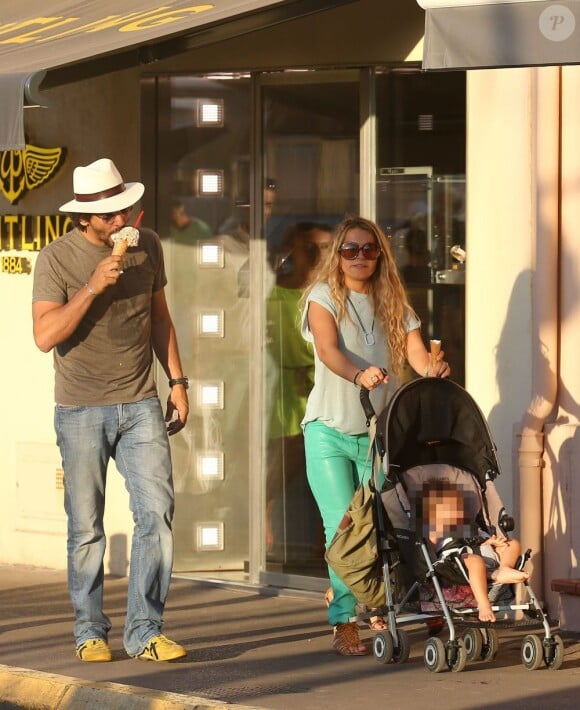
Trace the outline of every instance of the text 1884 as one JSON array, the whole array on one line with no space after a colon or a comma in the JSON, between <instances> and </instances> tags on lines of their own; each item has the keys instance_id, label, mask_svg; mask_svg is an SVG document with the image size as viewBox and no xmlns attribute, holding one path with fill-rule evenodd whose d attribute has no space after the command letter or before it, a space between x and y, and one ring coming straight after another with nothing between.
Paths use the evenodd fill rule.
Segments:
<instances>
[{"instance_id":1,"label":"text 1884","mask_svg":"<svg viewBox=\"0 0 580 710\"><path fill-rule=\"evenodd\" d=\"M30 266L30 262L27 258L12 256L2 256L0 259L2 273L13 274L29 274L31 270Z\"/></svg>"}]
</instances>

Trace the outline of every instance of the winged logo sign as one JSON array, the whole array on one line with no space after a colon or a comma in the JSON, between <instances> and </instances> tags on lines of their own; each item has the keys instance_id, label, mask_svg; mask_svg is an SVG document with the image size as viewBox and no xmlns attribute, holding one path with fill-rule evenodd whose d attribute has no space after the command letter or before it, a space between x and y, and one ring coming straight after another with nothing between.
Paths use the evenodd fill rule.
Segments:
<instances>
[{"instance_id":1,"label":"winged logo sign","mask_svg":"<svg viewBox=\"0 0 580 710\"><path fill-rule=\"evenodd\" d=\"M25 150L10 150L0 151L0 191L11 204L15 204L29 191L37 188L48 181L57 173L63 162L66 154L66 149L60 147L52 148L44 148L26 143Z\"/></svg>"}]
</instances>

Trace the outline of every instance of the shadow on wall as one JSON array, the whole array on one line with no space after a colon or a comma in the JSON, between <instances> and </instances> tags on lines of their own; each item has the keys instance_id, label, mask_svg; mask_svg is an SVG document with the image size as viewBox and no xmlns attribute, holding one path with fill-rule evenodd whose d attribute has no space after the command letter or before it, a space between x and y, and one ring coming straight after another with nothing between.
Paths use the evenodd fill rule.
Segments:
<instances>
[{"instance_id":1,"label":"shadow on wall","mask_svg":"<svg viewBox=\"0 0 580 710\"><path fill-rule=\"evenodd\" d=\"M577 335L578 311L580 306L576 259L574 253L563 252L561 256L562 271L560 275L561 291L560 303L559 334L561 342L560 367L558 383L558 404L557 417L546 426L545 456L546 464L543 481L543 514L545 538L546 597L555 607L558 595L550 591L550 580L557 578L577 577L578 560L580 556L580 530L576 521L578 507L580 503L580 490L577 482L580 459L580 394L577 390L578 385L577 364L573 353L577 348Z\"/></svg>"},{"instance_id":2,"label":"shadow on wall","mask_svg":"<svg viewBox=\"0 0 580 710\"><path fill-rule=\"evenodd\" d=\"M519 538L518 528L525 511L519 510L520 493L519 458L519 439L530 403L530 396L547 399L552 394L537 390L544 382L549 382L554 373L546 373L539 382L529 384L523 364L531 363L541 352L546 368L550 367L545 357L546 345L540 341L538 331L529 332L529 317L521 317L530 311L530 295L533 285L533 270L527 269L520 272L514 283L507 309L504 323L496 351L496 378L499 395L498 402L492 409L488 417L488 423L494 440L498 448L500 461L509 461L509 468L504 467L497 485L503 499L507 490L513 495L513 504L505 506L516 519L516 530L513 534ZM538 563L542 550L532 549L531 564L533 569ZM521 542L526 548L526 540ZM540 468L537 475L541 476Z\"/></svg>"},{"instance_id":3,"label":"shadow on wall","mask_svg":"<svg viewBox=\"0 0 580 710\"><path fill-rule=\"evenodd\" d=\"M509 469L504 466L503 475L498 480L498 488L503 498L508 490L512 493L514 503L519 500L518 459L517 447L513 443L515 434L520 433L524 416L530 404L529 388L522 375L522 364L534 350L542 349L536 334L532 334L531 349L521 354L522 343L529 343L528 322L521 314L529 311L532 271L528 269L521 271L516 279L509 301L501 334L495 351L496 359L496 379L499 393L498 400L486 418L494 441L498 447L500 462L508 460L506 457L511 454ZM526 386L517 386L525 382Z\"/></svg>"},{"instance_id":4,"label":"shadow on wall","mask_svg":"<svg viewBox=\"0 0 580 710\"><path fill-rule=\"evenodd\" d=\"M554 373L549 364L554 355L547 350L551 346L540 339L538 327L529 333L527 320L520 315L529 311L529 302L534 276L532 270L523 270L516 279L509 302L504 325L496 351L496 367L499 399L487 419L494 439L504 431L511 437L512 457L511 471L504 470L505 476L513 487L514 501L520 501L520 486L526 483L519 478L517 437L521 432L526 419L527 410L550 400L553 396L550 383L558 376L558 393L556 407L545 423L537 422L538 429L545 432L543 460L545 466L537 472L541 477L542 499L543 550L545 600L550 600L549 607L557 608L557 596L549 593L551 578L569 576L580 555L580 534L576 533L572 512L580 498L574 491L575 470L580 459L580 433L577 426L580 419L580 401L567 387L565 372ZM532 374L537 376L530 387L517 387L522 381L520 373L522 362L535 357L536 364ZM559 333L565 323L573 318L579 302L570 300L570 309L561 311L559 317ZM565 290L569 293L578 293L579 287L568 283ZM529 350L522 354L522 344L528 344ZM532 564L540 551L533 550ZM517 414L509 421L510 411ZM527 511L519 511L519 520Z\"/></svg>"}]
</instances>

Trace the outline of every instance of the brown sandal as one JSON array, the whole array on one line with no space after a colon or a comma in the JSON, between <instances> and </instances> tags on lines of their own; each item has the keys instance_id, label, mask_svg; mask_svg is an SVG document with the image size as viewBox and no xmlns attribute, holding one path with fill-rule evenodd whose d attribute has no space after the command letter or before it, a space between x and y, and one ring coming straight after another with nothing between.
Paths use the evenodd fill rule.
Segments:
<instances>
[{"instance_id":1,"label":"brown sandal","mask_svg":"<svg viewBox=\"0 0 580 710\"><path fill-rule=\"evenodd\" d=\"M352 655L367 655L367 649L361 642L359 636L358 627L355 622L347 622L334 625L334 637L332 645L335 650L341 655L347 656Z\"/></svg>"},{"instance_id":2,"label":"brown sandal","mask_svg":"<svg viewBox=\"0 0 580 710\"><path fill-rule=\"evenodd\" d=\"M388 630L388 624L382 616L371 616L368 621L368 625L369 629L376 632Z\"/></svg>"}]
</instances>

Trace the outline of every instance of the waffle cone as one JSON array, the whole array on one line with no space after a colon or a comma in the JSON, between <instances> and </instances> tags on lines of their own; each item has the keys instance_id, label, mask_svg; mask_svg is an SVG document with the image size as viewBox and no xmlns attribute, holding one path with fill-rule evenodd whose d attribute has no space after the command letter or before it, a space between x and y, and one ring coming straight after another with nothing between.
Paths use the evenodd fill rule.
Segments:
<instances>
[{"instance_id":1,"label":"waffle cone","mask_svg":"<svg viewBox=\"0 0 580 710\"><path fill-rule=\"evenodd\" d=\"M434 365L441 350L441 340L430 340L430 344L431 364Z\"/></svg>"},{"instance_id":2,"label":"waffle cone","mask_svg":"<svg viewBox=\"0 0 580 710\"><path fill-rule=\"evenodd\" d=\"M123 256L127 250L129 246L127 240L120 240L115 242L113 248L112 254L115 255Z\"/></svg>"}]
</instances>

